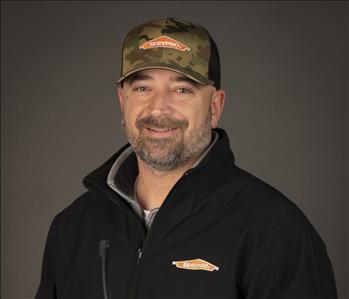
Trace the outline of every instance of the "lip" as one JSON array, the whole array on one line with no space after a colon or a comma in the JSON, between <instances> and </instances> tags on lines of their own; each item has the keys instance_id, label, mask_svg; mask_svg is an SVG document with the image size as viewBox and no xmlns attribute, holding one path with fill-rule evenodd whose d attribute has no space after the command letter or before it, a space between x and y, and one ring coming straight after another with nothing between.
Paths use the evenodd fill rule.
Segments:
<instances>
[{"instance_id":1,"label":"lip","mask_svg":"<svg viewBox=\"0 0 349 299\"><path fill-rule=\"evenodd\" d=\"M162 129L157 128L153 128L147 127L149 128L145 128L144 130L147 135L157 138L161 138L174 136L178 131L179 130L178 128Z\"/></svg>"}]
</instances>

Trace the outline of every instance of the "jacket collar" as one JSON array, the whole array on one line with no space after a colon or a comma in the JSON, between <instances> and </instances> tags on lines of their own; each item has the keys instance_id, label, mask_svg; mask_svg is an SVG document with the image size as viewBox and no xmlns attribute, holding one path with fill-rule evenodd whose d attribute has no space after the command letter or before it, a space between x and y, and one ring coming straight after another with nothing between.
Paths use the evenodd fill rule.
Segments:
<instances>
[{"instance_id":1,"label":"jacket collar","mask_svg":"<svg viewBox=\"0 0 349 299\"><path fill-rule=\"evenodd\" d=\"M117 193L130 204L137 214L141 217L143 216L143 212L140 206L134 196L134 184L136 179L138 175L138 169L136 156L131 146L130 146L125 149L115 161L112 166L108 174L107 181L108 186ZM219 134L215 131L213 131L213 140L208 147L196 162L192 168L197 167L217 141L219 138Z\"/></svg>"},{"instance_id":2,"label":"jacket collar","mask_svg":"<svg viewBox=\"0 0 349 299\"><path fill-rule=\"evenodd\" d=\"M136 156L132 150L129 143L128 143L113 155L104 163L99 167L84 177L83 182L84 186L89 189L99 189L104 192L113 193L117 192L120 196L126 200L133 191L133 184L138 174L138 169ZM195 165L189 172L196 171L196 180L190 186L194 189L196 184L203 186L214 182L213 178L221 173L224 173L225 169L234 162L234 156L230 149L229 139L226 132L222 129L216 127L214 130L217 136L215 140L198 161ZM129 202L136 211L140 207L134 203ZM120 173L121 175L116 175Z\"/></svg>"}]
</instances>

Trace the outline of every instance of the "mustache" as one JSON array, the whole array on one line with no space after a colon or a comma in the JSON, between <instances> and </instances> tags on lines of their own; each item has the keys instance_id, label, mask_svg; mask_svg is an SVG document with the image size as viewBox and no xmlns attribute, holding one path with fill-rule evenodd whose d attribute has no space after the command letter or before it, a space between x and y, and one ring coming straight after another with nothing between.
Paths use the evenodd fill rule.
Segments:
<instances>
[{"instance_id":1,"label":"mustache","mask_svg":"<svg viewBox=\"0 0 349 299\"><path fill-rule=\"evenodd\" d=\"M188 121L184 120L180 120L170 117L163 117L157 118L152 116L148 116L148 117L141 118L136 121L136 127L139 129L150 127L158 129L168 129L181 128L183 129L188 127Z\"/></svg>"}]
</instances>

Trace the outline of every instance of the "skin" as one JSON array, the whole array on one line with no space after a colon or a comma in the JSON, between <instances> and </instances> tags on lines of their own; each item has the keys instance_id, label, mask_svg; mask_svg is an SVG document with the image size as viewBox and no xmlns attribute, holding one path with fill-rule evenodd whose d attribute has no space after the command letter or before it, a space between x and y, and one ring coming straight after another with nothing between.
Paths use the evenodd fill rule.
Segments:
<instances>
[{"instance_id":1,"label":"skin","mask_svg":"<svg viewBox=\"0 0 349 299\"><path fill-rule=\"evenodd\" d=\"M142 208L149 210L160 207L170 190L183 174L194 165L211 141L211 129L217 126L224 106L225 92L217 89L211 85L202 85L189 80L177 72L164 69L147 69L139 72L128 80L124 81L123 85L118 87L118 95L126 134L130 141L142 137L149 156L165 160L170 152L183 146L185 152L194 151L186 160L172 168L163 169L145 161L137 154L139 174L136 186L137 197ZM137 121L150 118L156 122L145 122L142 126L137 125ZM153 187L156 181L156 188Z\"/></svg>"}]
</instances>

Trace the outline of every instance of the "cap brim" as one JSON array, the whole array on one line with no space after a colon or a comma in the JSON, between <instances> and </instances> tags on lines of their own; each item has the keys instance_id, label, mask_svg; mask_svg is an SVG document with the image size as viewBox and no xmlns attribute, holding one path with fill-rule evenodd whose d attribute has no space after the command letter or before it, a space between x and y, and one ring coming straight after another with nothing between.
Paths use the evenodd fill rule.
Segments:
<instances>
[{"instance_id":1,"label":"cap brim","mask_svg":"<svg viewBox=\"0 0 349 299\"><path fill-rule=\"evenodd\" d=\"M189 69L183 68L176 65L160 64L150 64L152 65L142 66L138 67L131 70L121 76L115 83L119 84L128 77L136 72L148 69L165 69L174 71L179 73L200 84L205 85L213 85L214 83L200 74Z\"/></svg>"}]
</instances>

